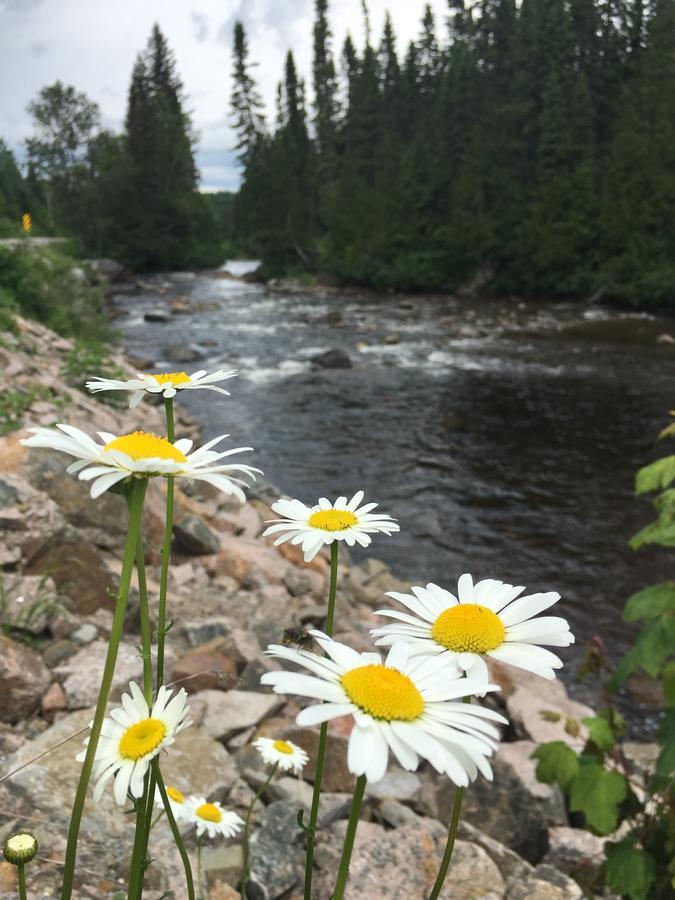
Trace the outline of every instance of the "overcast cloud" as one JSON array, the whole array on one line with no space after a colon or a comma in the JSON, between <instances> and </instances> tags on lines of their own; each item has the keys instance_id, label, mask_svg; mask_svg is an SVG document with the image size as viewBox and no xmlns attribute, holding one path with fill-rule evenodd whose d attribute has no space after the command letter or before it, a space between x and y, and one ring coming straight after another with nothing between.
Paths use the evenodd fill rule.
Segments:
<instances>
[{"instance_id":1,"label":"overcast cloud","mask_svg":"<svg viewBox=\"0 0 675 900\"><path fill-rule=\"evenodd\" d=\"M292 47L299 67L309 86L311 79L311 53L314 0L105 0L0 0L0 135L21 158L24 139L31 133L31 122L25 108L41 87L58 79L83 91L101 106L105 126L117 131L122 127L130 74L135 56L144 45L154 22L158 21L176 55L187 98L187 104L200 137L197 156L204 190L235 189L240 178L232 151L234 140L228 117L229 106L232 32L234 21L241 18L247 30L252 60L259 62L255 74L270 112L287 50ZM375 44L379 41L386 8L391 10L401 53L410 39L418 35L425 0L368 0ZM337 55L348 30L359 47L363 42L363 24L360 0L331 0L330 17ZM445 30L447 0L431 0L440 34Z\"/></svg>"}]
</instances>

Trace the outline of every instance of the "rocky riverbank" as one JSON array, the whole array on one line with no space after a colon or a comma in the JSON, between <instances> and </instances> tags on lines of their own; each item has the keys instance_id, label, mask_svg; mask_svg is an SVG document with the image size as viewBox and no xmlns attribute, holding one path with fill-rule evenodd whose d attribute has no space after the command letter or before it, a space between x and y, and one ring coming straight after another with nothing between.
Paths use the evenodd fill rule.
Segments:
<instances>
[{"instance_id":1,"label":"rocky riverbank","mask_svg":"<svg viewBox=\"0 0 675 900\"><path fill-rule=\"evenodd\" d=\"M62 454L26 450L19 442L27 426L65 421L89 431L163 430L161 409L146 403L134 411L109 406L66 384L61 371L72 344L33 322L19 320L17 336L6 335L0 351L1 393L29 391L20 427L0 438L0 756L0 841L18 826L31 828L40 842L39 859L27 868L30 897L56 898L68 819L80 766L75 760L92 714L111 623L125 524L123 500L108 493L92 502L85 485L66 474ZM277 492L264 482L255 484L243 507L203 484L177 490L169 608L174 624L168 636L169 674L190 692L194 725L180 734L163 767L167 781L183 792L200 793L242 814L265 777L251 740L258 735L288 736L311 755L303 779L279 776L266 791L255 818L251 869L257 898L300 898L304 857L296 810L309 807L318 730L293 725L299 706L260 687L260 674L276 665L260 655L268 642L281 640L285 630L323 625L328 560L320 556L307 566L298 550L286 544L276 548L260 536ZM467 793L464 819L444 897L522 900L582 898L580 883L592 886L602 861L602 840L573 827L558 789L537 783L530 754L538 741L563 740L578 748L585 741L581 719L592 711L569 698L561 682L550 683L514 669L495 665L493 675L504 688L496 701L511 721L495 761L494 785L479 780ZM356 843L348 899L414 900L424 897L441 857L452 798L451 785L425 768L410 774L392 766L383 781L370 786ZM82 828L78 898L107 898L124 882L133 833L129 818L121 814L108 790L99 804L87 806ZM330 896L354 780L346 768L347 720L331 723L317 853L316 898ZM378 559L351 566L345 556L338 589L337 638L366 650L384 590L407 590ZM183 899L182 870L167 829L161 822L152 834L147 897ZM238 842L212 842L203 853L209 900L235 899L242 866ZM150 483L144 522L151 604L156 603L163 518L162 484ZM116 700L130 679L140 679L138 604L132 599L112 693ZM15 897L15 868L0 862L0 899ZM626 749L642 779L649 750L639 746ZM179 416L178 434L195 434L195 424ZM114 363L130 372L122 358Z\"/></svg>"}]
</instances>

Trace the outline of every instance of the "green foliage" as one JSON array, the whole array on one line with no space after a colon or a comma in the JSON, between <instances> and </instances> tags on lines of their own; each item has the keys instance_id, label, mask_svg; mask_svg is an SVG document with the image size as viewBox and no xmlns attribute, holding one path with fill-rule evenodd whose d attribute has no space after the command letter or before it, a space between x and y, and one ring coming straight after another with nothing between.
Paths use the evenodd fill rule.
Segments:
<instances>
[{"instance_id":1,"label":"green foliage","mask_svg":"<svg viewBox=\"0 0 675 900\"><path fill-rule=\"evenodd\" d=\"M107 336L107 326L101 311L101 290L87 285L77 270L76 261L58 249L49 248L29 249L20 246L15 249L0 246L0 309L20 314L37 320L63 335L80 337L84 339L101 339Z\"/></svg>"},{"instance_id":2,"label":"green foliage","mask_svg":"<svg viewBox=\"0 0 675 900\"><path fill-rule=\"evenodd\" d=\"M656 868L653 859L643 850L632 845L631 841L624 841L614 844L608 844L605 851L607 857L606 876L607 884L612 890L629 897L633 900L644 900L648 895L648 891L656 876Z\"/></svg>"},{"instance_id":3,"label":"green foliage","mask_svg":"<svg viewBox=\"0 0 675 900\"><path fill-rule=\"evenodd\" d=\"M276 126L268 131L263 121L243 26L235 24L233 112L244 178L235 209L238 239L257 249L269 273L291 272L299 266L378 289L440 290L478 280L487 290L532 295L587 297L596 292L628 305L673 306L675 277L675 101L674 4L619 0L559 0L452 2L448 24L449 42L442 41L430 7L425 8L419 36L400 58L390 17L386 19L377 49L368 37L362 50L348 37L342 50L342 85L337 75L326 0L316 0L313 39L314 130L308 147L288 141L287 72L283 78Z\"/></svg>"},{"instance_id":4,"label":"green foliage","mask_svg":"<svg viewBox=\"0 0 675 900\"><path fill-rule=\"evenodd\" d=\"M618 823L619 805L627 796L626 777L616 772L607 771L596 758L582 755L579 759L579 771L570 786L569 802L571 810L582 812L588 824L601 834L607 834L614 830Z\"/></svg>"},{"instance_id":5,"label":"green foliage","mask_svg":"<svg viewBox=\"0 0 675 900\"><path fill-rule=\"evenodd\" d=\"M111 361L107 345L99 341L86 341L76 340L74 349L65 354L61 370L62 375L68 383L83 390L85 389L85 381L94 374L102 377L125 380L126 376L124 372ZM97 396L100 401L116 408L125 408L127 404L124 398L114 392L103 392Z\"/></svg>"},{"instance_id":6,"label":"green foliage","mask_svg":"<svg viewBox=\"0 0 675 900\"><path fill-rule=\"evenodd\" d=\"M49 390L41 386L23 386L19 388L0 392L0 436L7 434L22 426L23 415L35 400L51 398L51 394Z\"/></svg>"},{"instance_id":7,"label":"green foliage","mask_svg":"<svg viewBox=\"0 0 675 900\"><path fill-rule=\"evenodd\" d=\"M611 891L634 900L664 900L671 897L675 882L675 711L675 582L664 582L638 591L626 601L623 617L626 622L642 622L642 627L631 648L605 685L607 695L618 689L631 673L640 669L661 683L664 705L656 737L660 747L654 772L634 791L635 776L629 776L623 760L619 740L623 731L623 718L613 706L598 710L597 715L582 720L588 731L588 741L579 756L559 741L537 747L533 755L538 760L537 777L547 783L558 783L567 795L570 810L584 815L587 828L605 835L622 826L622 841L606 844L605 881ZM669 533L675 529L675 489L669 487L675 478L675 457L668 456L641 469L637 477L638 494L659 490L655 503L657 519L632 539L631 546L637 547L647 543L674 544ZM586 673L602 678L604 666L592 647L585 664ZM661 431L661 437L672 437L675 430L671 426Z\"/></svg>"},{"instance_id":8,"label":"green foliage","mask_svg":"<svg viewBox=\"0 0 675 900\"><path fill-rule=\"evenodd\" d=\"M536 775L539 781L549 784L556 783L564 790L568 788L579 772L579 761L575 753L568 744L562 741L555 741L540 745L532 754L532 757L538 760Z\"/></svg>"}]
</instances>

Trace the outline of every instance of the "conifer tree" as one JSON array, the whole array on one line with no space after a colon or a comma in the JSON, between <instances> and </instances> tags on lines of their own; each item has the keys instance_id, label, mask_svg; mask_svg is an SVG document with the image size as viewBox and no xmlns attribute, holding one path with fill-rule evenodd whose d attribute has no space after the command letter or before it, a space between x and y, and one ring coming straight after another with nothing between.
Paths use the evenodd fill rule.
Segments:
<instances>
[{"instance_id":1,"label":"conifer tree","mask_svg":"<svg viewBox=\"0 0 675 900\"><path fill-rule=\"evenodd\" d=\"M236 148L239 152L239 160L245 166L252 160L265 129L262 100L250 72L252 64L249 60L248 44L243 24L237 20L234 27L233 57L234 61L232 77L233 81L231 100L231 108L234 118L238 140Z\"/></svg>"}]
</instances>

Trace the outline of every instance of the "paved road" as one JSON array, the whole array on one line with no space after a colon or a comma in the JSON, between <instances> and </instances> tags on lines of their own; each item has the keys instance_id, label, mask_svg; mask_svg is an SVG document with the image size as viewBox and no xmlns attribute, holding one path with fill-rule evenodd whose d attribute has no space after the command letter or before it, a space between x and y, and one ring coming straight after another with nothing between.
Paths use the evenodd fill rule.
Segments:
<instances>
[{"instance_id":1,"label":"paved road","mask_svg":"<svg viewBox=\"0 0 675 900\"><path fill-rule=\"evenodd\" d=\"M22 237L20 238L16 238L0 239L0 246L14 247L18 246L27 240L30 246L35 247L40 247L63 242L67 240L67 238L61 237L30 237L27 239Z\"/></svg>"}]
</instances>

